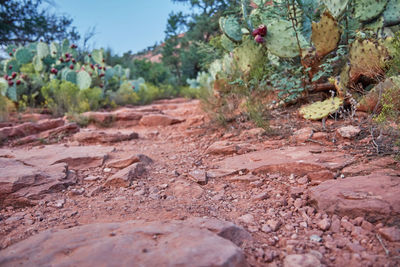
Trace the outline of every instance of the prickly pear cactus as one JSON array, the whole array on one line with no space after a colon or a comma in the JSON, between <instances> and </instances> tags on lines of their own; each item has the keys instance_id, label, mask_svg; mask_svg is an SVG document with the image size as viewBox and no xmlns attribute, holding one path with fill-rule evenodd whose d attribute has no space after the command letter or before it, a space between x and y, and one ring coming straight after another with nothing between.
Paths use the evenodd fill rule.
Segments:
<instances>
[{"instance_id":1,"label":"prickly pear cactus","mask_svg":"<svg viewBox=\"0 0 400 267\"><path fill-rule=\"evenodd\" d=\"M41 59L42 59L46 57L50 54L50 52L49 48L47 44L42 42L39 42L37 45L37 56Z\"/></svg>"},{"instance_id":2,"label":"prickly pear cactus","mask_svg":"<svg viewBox=\"0 0 400 267\"><path fill-rule=\"evenodd\" d=\"M261 67L265 63L267 59L266 57L266 53L265 49L261 46L257 45L254 41L250 39L246 39L241 45L234 50L233 55L238 68L246 75L250 74L251 70Z\"/></svg>"},{"instance_id":3,"label":"prickly pear cactus","mask_svg":"<svg viewBox=\"0 0 400 267\"><path fill-rule=\"evenodd\" d=\"M14 72L18 72L19 70L19 65L17 60L13 58L7 60L4 65L4 71L7 75L11 75Z\"/></svg>"},{"instance_id":4,"label":"prickly pear cactus","mask_svg":"<svg viewBox=\"0 0 400 267\"><path fill-rule=\"evenodd\" d=\"M340 107L343 103L342 99L338 97L334 97L334 98L327 99L323 101L319 101L312 104L308 105L305 106L300 109L300 113L303 117L303 118L311 120L319 120L324 118L336 112Z\"/></svg>"},{"instance_id":5,"label":"prickly pear cactus","mask_svg":"<svg viewBox=\"0 0 400 267\"><path fill-rule=\"evenodd\" d=\"M104 64L103 61L103 54L102 50L98 49L92 51L92 58L96 64L102 65Z\"/></svg>"},{"instance_id":6,"label":"prickly pear cactus","mask_svg":"<svg viewBox=\"0 0 400 267\"><path fill-rule=\"evenodd\" d=\"M354 13L356 18L363 22L369 21L373 19L378 17L385 9L386 6L388 2L388 0L355 0L354 3L355 4L354 9L355 7Z\"/></svg>"},{"instance_id":7,"label":"prickly pear cactus","mask_svg":"<svg viewBox=\"0 0 400 267\"><path fill-rule=\"evenodd\" d=\"M42 60L36 55L37 56L34 56L32 61L35 71L40 72L44 69L44 65Z\"/></svg>"},{"instance_id":8,"label":"prickly pear cactus","mask_svg":"<svg viewBox=\"0 0 400 267\"><path fill-rule=\"evenodd\" d=\"M389 0L389 1L383 14L384 20L384 25L387 26L396 25L400 23L400 0Z\"/></svg>"},{"instance_id":9,"label":"prickly pear cactus","mask_svg":"<svg viewBox=\"0 0 400 267\"><path fill-rule=\"evenodd\" d=\"M115 74L115 73L114 69L110 67L111 68L107 68L105 72L105 78L106 80L110 80Z\"/></svg>"},{"instance_id":10,"label":"prickly pear cactus","mask_svg":"<svg viewBox=\"0 0 400 267\"><path fill-rule=\"evenodd\" d=\"M268 31L266 38L266 43L268 48L270 52L277 56L286 58L290 58L294 57L299 56L299 50L296 38L296 34L292 27L292 22L285 20L276 20L267 25ZM301 48L305 48L307 46L307 42L300 32L298 34Z\"/></svg>"},{"instance_id":11,"label":"prickly pear cactus","mask_svg":"<svg viewBox=\"0 0 400 267\"><path fill-rule=\"evenodd\" d=\"M235 47L234 43L225 35L225 34L221 36L221 44L224 49L229 52L232 52Z\"/></svg>"},{"instance_id":12,"label":"prickly pear cactus","mask_svg":"<svg viewBox=\"0 0 400 267\"><path fill-rule=\"evenodd\" d=\"M386 48L381 45L370 40L356 40L352 43L349 54L350 66L350 81L357 81L360 75L372 78L376 78L378 75L383 73L383 69L385 66L385 60L387 59L388 55Z\"/></svg>"},{"instance_id":13,"label":"prickly pear cactus","mask_svg":"<svg viewBox=\"0 0 400 267\"><path fill-rule=\"evenodd\" d=\"M91 84L92 80L89 74L85 71L82 71L78 72L76 79L78 87L82 90L89 88Z\"/></svg>"},{"instance_id":14,"label":"prickly pear cactus","mask_svg":"<svg viewBox=\"0 0 400 267\"><path fill-rule=\"evenodd\" d=\"M227 37L233 41L238 42L242 41L242 33L240 25L236 17L232 16L228 16L226 17L221 17L219 21L219 24L222 31Z\"/></svg>"},{"instance_id":15,"label":"prickly pear cactus","mask_svg":"<svg viewBox=\"0 0 400 267\"><path fill-rule=\"evenodd\" d=\"M314 22L312 24L312 36L311 38L316 48L317 54L319 56L323 56L327 54L336 49L338 44L340 40L340 29L337 22L334 18L329 12L325 12L318 23Z\"/></svg>"},{"instance_id":16,"label":"prickly pear cactus","mask_svg":"<svg viewBox=\"0 0 400 267\"><path fill-rule=\"evenodd\" d=\"M117 77L122 77L123 75L123 70L121 66L121 65L118 64L113 67L114 69L115 75L119 76Z\"/></svg>"},{"instance_id":17,"label":"prickly pear cactus","mask_svg":"<svg viewBox=\"0 0 400 267\"><path fill-rule=\"evenodd\" d=\"M31 62L33 55L29 49L21 47L22 48L18 48L15 53L15 57L18 62L20 65L25 64Z\"/></svg>"},{"instance_id":18,"label":"prickly pear cactus","mask_svg":"<svg viewBox=\"0 0 400 267\"><path fill-rule=\"evenodd\" d=\"M52 57L56 57L58 56L59 46L57 43L53 42L50 45L50 54Z\"/></svg>"},{"instance_id":19,"label":"prickly pear cactus","mask_svg":"<svg viewBox=\"0 0 400 267\"><path fill-rule=\"evenodd\" d=\"M62 79L66 81L68 81L72 83L77 84L77 76L76 72L66 68L62 70Z\"/></svg>"},{"instance_id":20,"label":"prickly pear cactus","mask_svg":"<svg viewBox=\"0 0 400 267\"><path fill-rule=\"evenodd\" d=\"M373 22L369 23L363 25L363 29L367 29L376 32L380 29L384 27L384 19L382 15L375 20Z\"/></svg>"},{"instance_id":21,"label":"prickly pear cactus","mask_svg":"<svg viewBox=\"0 0 400 267\"><path fill-rule=\"evenodd\" d=\"M349 0L322 0L322 3L326 6L329 11L333 16L333 17L338 18L344 13L349 2Z\"/></svg>"}]
</instances>

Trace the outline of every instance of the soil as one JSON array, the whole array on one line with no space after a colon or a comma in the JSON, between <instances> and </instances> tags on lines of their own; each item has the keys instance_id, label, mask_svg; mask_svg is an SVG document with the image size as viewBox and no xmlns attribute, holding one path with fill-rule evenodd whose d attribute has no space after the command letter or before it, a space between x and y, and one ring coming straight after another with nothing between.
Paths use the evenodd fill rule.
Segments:
<instances>
[{"instance_id":1,"label":"soil","mask_svg":"<svg viewBox=\"0 0 400 267\"><path fill-rule=\"evenodd\" d=\"M73 171L77 179L76 183L60 191L48 194L26 206L16 207L10 205L0 206L0 248L4 249L31 236L49 229L64 229L94 223L142 220L150 222L169 220L185 220L193 217L212 218L232 222L245 228L253 238L252 242L244 243L241 247L250 266L282 266L288 254L311 254L324 266L400 266L400 240L383 234L381 228L394 226L393 235L397 234L399 223L398 214L389 214L382 219L367 221L368 214L354 218L349 214L322 211L315 202L310 201L309 191L325 181L317 179L312 179L294 170L292 174L279 168L273 171L253 172L245 169L232 172L220 168L221 161L256 151L283 149L289 147L310 147L316 155L325 151L339 152L352 157L352 166L361 166L362 170L354 175L365 175L377 170L365 170L369 162L384 158L376 154L368 132L361 122L365 115L361 114L350 121L328 119L326 123L305 121L296 115L295 110L273 111L270 125L272 130L266 132L253 126L250 122L233 123L225 127L213 123L202 110L199 101L179 99L159 102L137 110L157 110L161 113L179 119L171 125L151 126L134 125L126 127L122 123L108 128L92 125L80 131L130 134L135 131L140 138L113 142L98 142L93 145L113 147L113 160L142 153L154 161L146 166L147 173L133 180L126 186L106 186L105 181L118 172L119 168L107 168L107 160L103 166L81 168ZM350 138L341 138L335 130L348 123L359 127L361 132ZM3 145L2 149L25 150L40 146L49 146L44 141L16 146L13 139ZM94 144L77 141L71 135L56 140L67 147L78 146L83 150ZM398 175L399 167L397 162L381 167ZM333 176L326 179L341 179L341 171L332 171ZM226 142L210 152L210 146L221 141Z\"/></svg>"}]
</instances>

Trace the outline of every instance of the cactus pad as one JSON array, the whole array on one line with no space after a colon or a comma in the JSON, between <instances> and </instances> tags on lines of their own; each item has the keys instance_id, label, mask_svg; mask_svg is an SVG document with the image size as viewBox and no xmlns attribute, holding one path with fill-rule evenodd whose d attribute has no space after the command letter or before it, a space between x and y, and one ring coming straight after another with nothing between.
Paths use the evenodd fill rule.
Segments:
<instances>
[{"instance_id":1,"label":"cactus pad","mask_svg":"<svg viewBox=\"0 0 400 267\"><path fill-rule=\"evenodd\" d=\"M343 103L342 99L338 97L334 97L334 98L327 99L323 101L319 101L312 104L308 105L305 106L300 109L300 114L304 117L302 118L313 120L319 120L324 118L336 112L340 108Z\"/></svg>"},{"instance_id":2,"label":"cactus pad","mask_svg":"<svg viewBox=\"0 0 400 267\"><path fill-rule=\"evenodd\" d=\"M101 65L105 64L103 62L103 54L102 50L97 49L92 51L92 58L94 61L96 63L100 65Z\"/></svg>"},{"instance_id":3,"label":"cactus pad","mask_svg":"<svg viewBox=\"0 0 400 267\"><path fill-rule=\"evenodd\" d=\"M350 64L350 81L354 82L358 80L359 76L363 75L367 77L374 78L383 73L383 69L385 66L385 61L388 55L386 48L379 44L369 40L357 40L352 43L350 50L349 56Z\"/></svg>"},{"instance_id":4,"label":"cactus pad","mask_svg":"<svg viewBox=\"0 0 400 267\"><path fill-rule=\"evenodd\" d=\"M33 62L32 60L35 71L40 72L44 69L44 65L41 59L36 55L35 57L34 55Z\"/></svg>"},{"instance_id":5,"label":"cactus pad","mask_svg":"<svg viewBox=\"0 0 400 267\"><path fill-rule=\"evenodd\" d=\"M242 34L241 27L236 17L232 16L228 16L226 17L221 17L219 21L219 24L222 31L227 37L233 41L238 42L242 41Z\"/></svg>"},{"instance_id":6,"label":"cactus pad","mask_svg":"<svg viewBox=\"0 0 400 267\"><path fill-rule=\"evenodd\" d=\"M50 54L50 52L49 48L47 44L43 42L39 42L37 45L37 56L41 59L45 58L46 57Z\"/></svg>"},{"instance_id":7,"label":"cactus pad","mask_svg":"<svg viewBox=\"0 0 400 267\"><path fill-rule=\"evenodd\" d=\"M349 0L322 0L323 4L326 6L329 11L335 18L339 18L342 15L346 8L348 4Z\"/></svg>"},{"instance_id":8,"label":"cactus pad","mask_svg":"<svg viewBox=\"0 0 400 267\"><path fill-rule=\"evenodd\" d=\"M19 70L19 65L17 60L13 58L8 60L7 60L4 65L4 71L7 75L11 75L13 71L14 72L18 72Z\"/></svg>"},{"instance_id":9,"label":"cactus pad","mask_svg":"<svg viewBox=\"0 0 400 267\"><path fill-rule=\"evenodd\" d=\"M20 65L25 64L31 62L33 55L29 49L25 48L18 48L15 53L15 57L18 62Z\"/></svg>"},{"instance_id":10,"label":"cactus pad","mask_svg":"<svg viewBox=\"0 0 400 267\"><path fill-rule=\"evenodd\" d=\"M80 71L77 75L77 79L76 77L78 87L82 90L89 88L91 84L92 80L89 74L85 71Z\"/></svg>"},{"instance_id":11,"label":"cactus pad","mask_svg":"<svg viewBox=\"0 0 400 267\"><path fill-rule=\"evenodd\" d=\"M235 47L233 42L225 35L225 34L221 36L221 44L223 48L227 51L232 52Z\"/></svg>"},{"instance_id":12,"label":"cactus pad","mask_svg":"<svg viewBox=\"0 0 400 267\"><path fill-rule=\"evenodd\" d=\"M337 22L332 16L329 12L325 12L318 23L314 22L312 24L312 36L311 38L316 48L317 54L319 56L323 56L336 49L338 44L340 40L340 30Z\"/></svg>"},{"instance_id":13,"label":"cactus pad","mask_svg":"<svg viewBox=\"0 0 400 267\"><path fill-rule=\"evenodd\" d=\"M400 0L389 0L389 1L383 14L384 20L384 25L387 26L396 25L400 23Z\"/></svg>"},{"instance_id":14,"label":"cactus pad","mask_svg":"<svg viewBox=\"0 0 400 267\"><path fill-rule=\"evenodd\" d=\"M64 68L61 73L61 78L66 81L77 84L77 76L76 72L67 68Z\"/></svg>"},{"instance_id":15,"label":"cactus pad","mask_svg":"<svg viewBox=\"0 0 400 267\"><path fill-rule=\"evenodd\" d=\"M53 42L50 45L50 55L53 57L57 57L58 55L59 45L57 43Z\"/></svg>"},{"instance_id":16,"label":"cactus pad","mask_svg":"<svg viewBox=\"0 0 400 267\"><path fill-rule=\"evenodd\" d=\"M286 58L290 58L294 57L299 56L299 49L297 43L295 32L292 27L292 22L285 20L274 20L271 24L267 25L268 31L266 38L266 43L268 48L270 52L277 56ZM307 43L304 37L303 37L300 32L298 34L300 42L300 46L303 48L306 47Z\"/></svg>"},{"instance_id":17,"label":"cactus pad","mask_svg":"<svg viewBox=\"0 0 400 267\"><path fill-rule=\"evenodd\" d=\"M373 19L378 17L384 10L388 2L388 0L355 0L355 9L354 14L355 12L355 17L364 22L369 21Z\"/></svg>"},{"instance_id":18,"label":"cactus pad","mask_svg":"<svg viewBox=\"0 0 400 267\"><path fill-rule=\"evenodd\" d=\"M242 44L242 45L236 48L233 53L234 58L238 68L246 75L250 74L251 70L262 67L265 62L267 61L265 48L256 44L252 39L246 39ZM222 67L223 70L223 64Z\"/></svg>"}]
</instances>

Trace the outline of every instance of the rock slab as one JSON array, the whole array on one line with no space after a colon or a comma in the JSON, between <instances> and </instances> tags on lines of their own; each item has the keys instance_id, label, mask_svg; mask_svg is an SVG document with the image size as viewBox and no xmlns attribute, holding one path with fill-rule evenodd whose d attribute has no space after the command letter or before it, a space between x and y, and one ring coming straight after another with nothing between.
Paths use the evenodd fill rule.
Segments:
<instances>
[{"instance_id":1,"label":"rock slab","mask_svg":"<svg viewBox=\"0 0 400 267\"><path fill-rule=\"evenodd\" d=\"M359 176L336 180L326 181L315 187L310 190L310 200L318 209L328 213L335 214L342 216L347 216L351 218L362 217L371 222L382 221L389 223L399 223L400 221L400 189L400 177L396 176L389 176L381 173L377 173L366 176Z\"/></svg>"},{"instance_id":2,"label":"rock slab","mask_svg":"<svg viewBox=\"0 0 400 267\"><path fill-rule=\"evenodd\" d=\"M245 258L241 249L228 238L246 235L243 229L226 222L207 221L199 219L189 222L180 221L160 222L153 222L131 221L120 223L103 223L86 225L64 230L48 230L13 245L0 252L0 266L7 266L133 266L247 266Z\"/></svg>"}]
</instances>

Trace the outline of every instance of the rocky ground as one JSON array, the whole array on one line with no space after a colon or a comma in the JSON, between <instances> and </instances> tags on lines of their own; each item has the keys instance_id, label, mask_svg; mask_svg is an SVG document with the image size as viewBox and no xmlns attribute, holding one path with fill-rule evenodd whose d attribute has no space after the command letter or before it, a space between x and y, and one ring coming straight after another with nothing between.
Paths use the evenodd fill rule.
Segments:
<instances>
[{"instance_id":1,"label":"rocky ground","mask_svg":"<svg viewBox=\"0 0 400 267\"><path fill-rule=\"evenodd\" d=\"M0 150L0 266L86 265L100 263L107 266L140 264L147 266L397 266L400 262L400 164L388 156L376 156L367 129L363 129L362 114L350 122L329 120L324 125L300 120L293 114L275 113L270 123L274 133L266 133L245 123L224 128L214 126L201 109L198 101L176 100L156 102L150 106L121 109L113 112L92 112L84 114L90 125L85 129L61 119L51 119L43 115L24 115L19 120L31 122L11 122L0 125L0 139L4 143Z\"/></svg>"}]
</instances>

